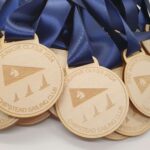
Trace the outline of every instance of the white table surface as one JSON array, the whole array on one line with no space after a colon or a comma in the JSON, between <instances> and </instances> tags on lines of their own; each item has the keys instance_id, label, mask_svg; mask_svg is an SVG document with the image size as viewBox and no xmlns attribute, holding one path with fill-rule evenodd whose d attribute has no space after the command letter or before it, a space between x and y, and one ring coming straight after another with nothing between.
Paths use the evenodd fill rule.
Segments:
<instances>
[{"instance_id":1,"label":"white table surface","mask_svg":"<svg viewBox=\"0 0 150 150\"><path fill-rule=\"evenodd\" d=\"M37 125L26 127L14 127L4 131L0 132L0 150L150 150L150 132L147 133L141 136L127 139L122 141L111 141L103 139L102 139L91 141L84 140L79 138L75 136L67 130L64 127L60 122L51 118L50 118L45 121Z\"/></svg>"}]
</instances>

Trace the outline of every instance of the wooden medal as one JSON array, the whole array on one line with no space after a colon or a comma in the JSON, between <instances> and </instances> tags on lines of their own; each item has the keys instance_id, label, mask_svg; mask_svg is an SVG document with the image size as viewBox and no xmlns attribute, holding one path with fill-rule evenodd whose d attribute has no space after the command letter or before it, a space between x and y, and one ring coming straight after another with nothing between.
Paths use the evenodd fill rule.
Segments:
<instances>
[{"instance_id":1,"label":"wooden medal","mask_svg":"<svg viewBox=\"0 0 150 150\"><path fill-rule=\"evenodd\" d=\"M129 136L135 136L140 135L144 133L149 130L150 123L150 119L142 114L134 107L132 103L130 103L128 113L126 117L126 118L122 124L116 131L117 132L124 135ZM123 67L120 67L113 70L122 80L123 72Z\"/></svg>"},{"instance_id":2,"label":"wooden medal","mask_svg":"<svg viewBox=\"0 0 150 150\"><path fill-rule=\"evenodd\" d=\"M126 52L124 52L124 59L126 63L124 71L124 79L130 98L130 99L134 105L139 111L145 115L150 117L150 105L149 101L150 97L150 56L146 55L144 51L142 51L128 58L126 56Z\"/></svg>"},{"instance_id":3,"label":"wooden medal","mask_svg":"<svg viewBox=\"0 0 150 150\"><path fill-rule=\"evenodd\" d=\"M63 92L60 97L60 98L56 104L56 109L59 117L61 121L68 130L77 135L81 137L88 138L99 138L107 135L111 133L117 129L122 123L125 118L128 111L129 100L127 92L125 87L123 83L118 76L111 71L103 67L98 66L98 64L91 64L87 65L73 69L69 69L65 78L65 83Z\"/></svg>"},{"instance_id":4,"label":"wooden medal","mask_svg":"<svg viewBox=\"0 0 150 150\"><path fill-rule=\"evenodd\" d=\"M14 118L7 115L2 112L0 112L0 130L2 130L14 125L18 120L17 118ZM1 49L3 44L2 44L4 40L4 39L3 35L0 39L0 49Z\"/></svg>"},{"instance_id":5,"label":"wooden medal","mask_svg":"<svg viewBox=\"0 0 150 150\"><path fill-rule=\"evenodd\" d=\"M130 105L128 113L126 118L122 124L116 131L117 132L124 135L129 136L137 136L143 134L149 130L150 128L150 118L145 116L138 111L132 104L131 102Z\"/></svg>"},{"instance_id":6,"label":"wooden medal","mask_svg":"<svg viewBox=\"0 0 150 150\"><path fill-rule=\"evenodd\" d=\"M13 42L4 45L0 52L0 91L0 109L5 113L12 116L20 118L28 118L40 115L51 108L56 102L61 93L63 86L64 76L61 65L59 63L54 53L44 46L38 43L38 40L27 40L29 41Z\"/></svg>"},{"instance_id":7,"label":"wooden medal","mask_svg":"<svg viewBox=\"0 0 150 150\"><path fill-rule=\"evenodd\" d=\"M26 119L22 118L24 119L19 119L19 122L18 120L17 125L22 126L28 126L37 124L42 122L47 119L50 115L50 112L48 111L46 112L45 112L42 114L38 116L30 118L24 118Z\"/></svg>"}]
</instances>

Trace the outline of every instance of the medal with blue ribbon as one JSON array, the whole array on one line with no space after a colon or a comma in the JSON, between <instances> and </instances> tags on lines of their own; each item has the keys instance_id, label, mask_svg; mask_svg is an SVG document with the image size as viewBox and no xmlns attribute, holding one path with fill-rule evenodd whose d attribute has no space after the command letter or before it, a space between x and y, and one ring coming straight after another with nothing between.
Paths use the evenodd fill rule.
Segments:
<instances>
[{"instance_id":1,"label":"medal with blue ribbon","mask_svg":"<svg viewBox=\"0 0 150 150\"><path fill-rule=\"evenodd\" d=\"M140 135L148 131L149 129L149 118L146 116L140 113L132 103L130 103L129 110L127 115L126 118L123 123L116 131L117 132L124 135L129 136L135 136ZM150 34L148 33L141 32L139 33L135 33L135 35L138 41L134 43L130 42L131 43L133 48L129 50L131 51L136 47L138 47L134 45L138 45L139 44L137 43L142 41L143 44L143 40L148 39L149 39ZM132 5L129 6L131 7L127 7L127 5L125 5L126 7L126 14L127 12L128 14L127 9L130 9L131 12L135 14L134 15L128 16L125 17L132 17L132 21L130 20L132 22L134 19L135 23L138 18L140 20L137 22L140 22L141 18L139 18L137 13L135 13L133 12L135 11L135 7ZM121 78L122 76L124 68L122 67L115 70L114 70ZM137 26L138 27L132 28L132 25L134 24L128 24L131 30L134 32L137 30L139 30L143 31L142 29ZM131 77L130 75L132 74L128 74L129 79ZM133 37L129 34L128 36L128 37ZM117 18L120 19L121 19L119 15ZM143 26L144 28L146 24L143 24ZM135 50L134 54L136 52L136 48ZM125 28L127 27L123 26L121 27L125 27ZM123 1L126 2L128 1ZM132 3L131 0L130 2ZM130 3L125 3L128 4ZM131 93L130 96L131 98ZM131 41L133 41L132 39ZM130 45L129 47L131 47ZM136 7L136 4L135 5ZM138 52L138 49L137 50Z\"/></svg>"},{"instance_id":2,"label":"medal with blue ribbon","mask_svg":"<svg viewBox=\"0 0 150 150\"><path fill-rule=\"evenodd\" d=\"M109 135L108 137L121 139L127 136L135 136L145 133L149 128L150 106L148 102L150 87L150 57L146 54L149 54L149 41L150 37L149 26L150 22L149 17L149 4L147 0L121 0L116 2L115 0L55 0L44 0L40 1L32 0L0 0L0 29L3 33L0 42L0 67L1 71L0 80L0 108L2 112L6 113L5 117L11 120L7 125L0 127L0 129L6 128L19 120L13 117L21 118L18 125L29 125L34 124L46 119L50 115L49 111L59 118L65 127L74 134L89 139L100 138ZM129 97L133 104L129 103Z\"/></svg>"},{"instance_id":3,"label":"medal with blue ribbon","mask_svg":"<svg viewBox=\"0 0 150 150\"><path fill-rule=\"evenodd\" d=\"M131 54L137 51L137 48L140 48L140 46L137 40L142 41L143 39L147 39L149 38L149 34L145 33L136 34L134 35L130 30L125 23L125 22L122 23L123 20L122 20L119 15L121 25L118 27L118 31L120 29L126 33L125 35L121 35L121 36L123 39L124 45L127 47L126 45L127 43L128 45L128 49L130 49L129 54ZM137 125L139 128L139 130L135 130L135 132L132 132L128 130L129 131L125 133L123 129L123 133L122 130L122 129L117 130L120 134L120 132L130 136L133 136L141 134L147 131L149 126L149 122L146 117L143 116L138 113L138 114L141 119L141 120L137 120ZM139 126L139 122L143 121L142 120L147 120L147 123L143 123L143 125L141 126ZM128 44L128 42L126 39L131 39L132 41L133 42L129 42L131 44ZM79 91L80 94L78 95L84 95L82 94L84 93ZM84 120L86 120L86 116L83 116ZM74 123L73 120L74 119L70 120L70 124L72 120L72 123ZM88 17L84 17L87 18L84 20L88 20L89 16ZM131 108L130 106L130 110L133 110L132 106ZM88 26L91 22L91 19L88 23L89 23ZM66 124L64 125L68 127L68 124ZM73 128L71 128L72 133L73 132ZM89 30L86 31L90 34ZM109 5L109 7L108 6L107 4L108 9L111 5ZM65 116L60 116L64 119L63 117ZM114 25L116 25L115 23L114 21ZM109 25L111 24L107 24L105 25ZM116 26L113 27L116 28ZM94 28L95 30L95 25ZM136 35L137 37L134 36ZM67 105L66 102L65 104ZM133 117L132 114L131 116ZM76 125L78 124L73 124ZM112 11L114 11L113 9ZM110 13L109 11L108 13ZM117 16L116 18L118 18ZM97 56L99 56L98 54ZM89 28L90 30L90 27ZM112 35L112 32L111 33ZM123 48L122 49L123 51Z\"/></svg>"},{"instance_id":4,"label":"medal with blue ribbon","mask_svg":"<svg viewBox=\"0 0 150 150\"><path fill-rule=\"evenodd\" d=\"M132 34L130 33L132 32L126 32L127 50L124 51L123 54L124 59L126 63L125 69L124 72L124 80L126 85L128 89L130 98L135 107L142 113L147 116L149 116L149 109L150 107L148 101L150 87L149 87L150 63L150 58L141 47L139 43L140 42L142 41L150 38L150 33L148 32L143 32ZM126 31L128 27L126 26L124 22L123 21L123 26ZM119 15L118 16L116 12L116 17L120 18ZM113 12L109 13L112 14L112 13Z\"/></svg>"},{"instance_id":5,"label":"medal with blue ribbon","mask_svg":"<svg viewBox=\"0 0 150 150\"><path fill-rule=\"evenodd\" d=\"M129 28L119 14L117 10L113 7L112 8L113 5L107 1L107 7L108 12L112 19L113 15L117 20L114 19L111 23L115 24L114 29L115 27L119 31L120 36L123 40L123 44L125 41L125 47L127 47L127 50L123 52L124 59L126 63L126 66L124 70L124 80L129 93L130 99L136 108L145 115L148 116L148 110L149 104L148 106L149 88L149 82L148 78L149 74L149 56L146 55L144 50L141 47L139 43L140 42L144 40L146 40L150 38L150 33L148 32L138 32L132 33ZM136 114L142 119L137 120L137 124L139 124L138 129L140 130L134 130L135 132L131 131L129 128L125 128L124 124L128 125L125 121L122 127L117 130L119 133L130 136L134 136L139 135L147 131L149 127L149 122L146 117L145 117L136 112ZM113 32L110 32L114 41L119 41L118 38L114 37L112 33ZM130 105L130 110L135 111L135 107L134 109ZM145 122L141 127L139 123L139 122ZM130 112L128 116L129 116L133 118L133 114L132 116ZM120 21L120 25L118 27L118 25ZM109 26L109 22L107 25ZM123 47L122 50L124 49ZM148 121L143 121L146 120Z\"/></svg>"},{"instance_id":6,"label":"medal with blue ribbon","mask_svg":"<svg viewBox=\"0 0 150 150\"><path fill-rule=\"evenodd\" d=\"M114 1L117 6L117 7L120 11L120 12L124 18L131 30L135 32L138 31L138 32L141 31L139 32L147 31L147 32L149 31L148 27L149 29L150 20L148 12L148 8L145 6L149 6L149 5L147 1L148 0L142 1L137 1L131 0L129 1L124 0L120 1L122 5L121 6L117 3L115 2L117 1ZM150 45L149 37L148 39L141 42L143 47L148 54L150 54L150 47L149 43Z\"/></svg>"},{"instance_id":7,"label":"medal with blue ribbon","mask_svg":"<svg viewBox=\"0 0 150 150\"><path fill-rule=\"evenodd\" d=\"M127 32L126 35L126 39L128 47L126 48L128 49L123 52L123 57L125 61L126 65L124 71L124 80L127 88L129 92L130 99L136 108L142 113L147 116L149 116L149 110L150 106L148 100L150 88L149 83L150 67L150 58L145 52L142 48L139 43L140 42L146 39L148 39L150 38L150 34L149 32L145 32L135 33L135 35L129 34L131 32ZM127 28L127 25L126 27L124 22L123 24L124 28ZM119 16L118 14L118 18L119 20Z\"/></svg>"},{"instance_id":8,"label":"medal with blue ribbon","mask_svg":"<svg viewBox=\"0 0 150 150\"><path fill-rule=\"evenodd\" d=\"M9 115L16 117L23 118L27 118L37 116L43 113L48 110L54 105L61 93L63 86L63 73L62 68L57 59L54 53L50 49L38 43L38 38L35 34L38 25L41 18L39 17L47 10L49 10L48 6L50 1L45 0L36 2L34 0L31 2L21 6L10 15L5 26L5 42L2 47L0 52L1 76L1 87L0 85L1 93L0 98L1 96L0 106L2 111Z\"/></svg>"},{"instance_id":9,"label":"medal with blue ribbon","mask_svg":"<svg viewBox=\"0 0 150 150\"><path fill-rule=\"evenodd\" d=\"M92 44L91 46L82 20L81 13L79 6L75 5L72 9L73 26L72 31L72 38L69 46L68 53L68 65L70 67L66 69L66 73L65 80L64 90L61 96L56 104L58 115L60 119L66 128L73 133L79 136L86 138L99 138L107 135L111 133L117 129L121 124L125 118L128 110L129 102L128 94L124 85L120 78L114 73L110 70L106 68L99 65L97 59L93 58L93 53ZM104 41L98 41L102 44ZM101 49L98 50L101 51Z\"/></svg>"}]
</instances>

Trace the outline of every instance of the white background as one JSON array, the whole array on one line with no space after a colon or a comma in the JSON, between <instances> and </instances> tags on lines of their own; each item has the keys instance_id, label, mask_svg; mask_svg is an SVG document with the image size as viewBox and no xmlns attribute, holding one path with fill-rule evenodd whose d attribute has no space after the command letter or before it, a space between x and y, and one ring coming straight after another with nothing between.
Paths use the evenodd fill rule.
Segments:
<instances>
[{"instance_id":1,"label":"white background","mask_svg":"<svg viewBox=\"0 0 150 150\"><path fill-rule=\"evenodd\" d=\"M150 150L150 132L147 133L141 136L127 139L122 141L111 141L104 139L95 140L91 141L81 139L74 135L64 128L64 126L58 121L51 118L50 118L45 121L37 125L26 127L14 127L4 131L0 132L0 150Z\"/></svg>"}]
</instances>

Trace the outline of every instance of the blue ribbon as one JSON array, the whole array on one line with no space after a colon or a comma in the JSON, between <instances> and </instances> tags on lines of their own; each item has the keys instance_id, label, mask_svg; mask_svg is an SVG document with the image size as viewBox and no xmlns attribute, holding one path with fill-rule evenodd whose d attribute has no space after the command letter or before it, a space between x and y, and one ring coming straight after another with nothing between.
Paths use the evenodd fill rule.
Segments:
<instances>
[{"instance_id":1,"label":"blue ribbon","mask_svg":"<svg viewBox=\"0 0 150 150\"><path fill-rule=\"evenodd\" d=\"M7 23L5 29L5 36L6 40L10 41L15 40L21 40L32 39L34 36L39 20L40 15L47 1L45 0L40 1L34 0L32 0L32 1L26 4L21 6L16 10L12 13L12 15L8 18Z\"/></svg>"},{"instance_id":2,"label":"blue ribbon","mask_svg":"<svg viewBox=\"0 0 150 150\"><path fill-rule=\"evenodd\" d=\"M41 1L33 0L30 2L25 3L18 8L9 18L6 25L6 38L10 40L23 40L33 38L35 32L37 32L41 43L49 47L68 48L68 65L71 67L78 66L86 64L93 62L92 55L97 57L101 65L111 68L121 63L121 52L124 48L128 47L128 54L131 54L136 51L140 49L139 41L149 38L150 34L140 33L133 33L121 16L119 12L110 0L92 0L73 0L73 2L65 0L43 0ZM121 33L118 33L114 30L117 30Z\"/></svg>"},{"instance_id":3,"label":"blue ribbon","mask_svg":"<svg viewBox=\"0 0 150 150\"><path fill-rule=\"evenodd\" d=\"M136 30L138 27L138 17L139 11L137 6L137 2L136 4L135 0L123 0L115 1L117 0L112 0L112 1L116 6L120 12L120 13L125 20L128 25L131 29L132 31L136 31Z\"/></svg>"},{"instance_id":4,"label":"blue ribbon","mask_svg":"<svg viewBox=\"0 0 150 150\"><path fill-rule=\"evenodd\" d=\"M93 51L92 51L94 56L97 58L100 64L101 65L108 68L112 68L121 64L121 54L118 48L107 32L104 31L104 30L96 21L87 11L86 9L82 9L82 19L84 23L84 25L88 35L90 43L92 47Z\"/></svg>"},{"instance_id":5,"label":"blue ribbon","mask_svg":"<svg viewBox=\"0 0 150 150\"><path fill-rule=\"evenodd\" d=\"M76 7L72 9L74 9L73 20L72 37L68 51L68 65L71 67L79 66L91 63L93 62L92 55L92 49L86 32L80 15L79 8Z\"/></svg>"},{"instance_id":6,"label":"blue ribbon","mask_svg":"<svg viewBox=\"0 0 150 150\"><path fill-rule=\"evenodd\" d=\"M19 5L19 0L5 0L7 1L2 0L0 3L0 9L1 7L0 12L0 30L4 30L7 19L12 13Z\"/></svg>"},{"instance_id":7,"label":"blue ribbon","mask_svg":"<svg viewBox=\"0 0 150 150\"><path fill-rule=\"evenodd\" d=\"M33 0L20 0L19 3L20 6L28 3L32 1Z\"/></svg>"},{"instance_id":8,"label":"blue ribbon","mask_svg":"<svg viewBox=\"0 0 150 150\"><path fill-rule=\"evenodd\" d=\"M1 11L2 7L6 1L7 0L1 0L0 3L0 9Z\"/></svg>"},{"instance_id":9,"label":"blue ribbon","mask_svg":"<svg viewBox=\"0 0 150 150\"><path fill-rule=\"evenodd\" d=\"M128 50L128 55L129 55L140 49L140 45L138 40L136 39L143 40L142 38L145 37L144 39L148 39L150 38L150 34L149 33L145 33L137 34L141 37L135 37L136 34L133 33L123 19L118 11L110 0L100 0L102 1L96 0L91 1L89 0L82 0L82 6L86 7L94 18L104 27L105 27L105 30L108 31L113 38L113 40L119 39L120 40L124 41L125 44L126 42L126 46ZM121 33L117 36L121 35L120 36L121 39L117 38L113 35L117 35L114 33L114 30L117 30ZM81 0L75 0L76 3ZM144 36L140 36L142 34L144 34ZM123 50L125 48L124 46ZM115 42L117 42L116 40ZM123 45L125 45L124 43Z\"/></svg>"},{"instance_id":10,"label":"blue ribbon","mask_svg":"<svg viewBox=\"0 0 150 150\"><path fill-rule=\"evenodd\" d=\"M38 24L37 31L36 31L39 37L41 43L49 47L53 46L52 45L56 40L64 26L66 20L68 16L71 9L71 7L70 2L69 4L67 0L48 0L46 5L40 17L40 20Z\"/></svg>"}]
</instances>

